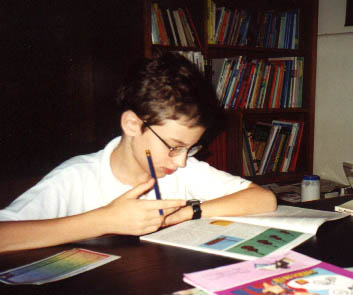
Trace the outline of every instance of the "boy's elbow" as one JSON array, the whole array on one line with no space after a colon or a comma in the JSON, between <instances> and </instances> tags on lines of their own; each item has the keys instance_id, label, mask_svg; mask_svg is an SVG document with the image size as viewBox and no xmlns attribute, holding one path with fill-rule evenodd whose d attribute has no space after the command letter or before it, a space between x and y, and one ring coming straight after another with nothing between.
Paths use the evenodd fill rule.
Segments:
<instances>
[{"instance_id":1,"label":"boy's elbow","mask_svg":"<svg viewBox=\"0 0 353 295\"><path fill-rule=\"evenodd\" d=\"M265 200L266 208L268 212L272 212L276 210L277 208L277 199L274 193L270 190L265 189L264 192L264 196Z\"/></svg>"}]
</instances>

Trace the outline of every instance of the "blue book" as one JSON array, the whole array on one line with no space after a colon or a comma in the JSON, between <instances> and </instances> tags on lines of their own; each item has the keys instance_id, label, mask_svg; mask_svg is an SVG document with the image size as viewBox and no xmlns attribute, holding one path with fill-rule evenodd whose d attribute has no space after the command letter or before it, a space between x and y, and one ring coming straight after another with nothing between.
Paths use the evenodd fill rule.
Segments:
<instances>
[{"instance_id":1,"label":"blue book","mask_svg":"<svg viewBox=\"0 0 353 295\"><path fill-rule=\"evenodd\" d=\"M267 20L267 26L266 31L265 42L265 46L263 47L268 48L270 47L269 44L270 37L272 24L272 19L273 17L272 12L267 12L268 17Z\"/></svg>"},{"instance_id":2,"label":"blue book","mask_svg":"<svg viewBox=\"0 0 353 295\"><path fill-rule=\"evenodd\" d=\"M284 44L284 48L288 49L289 47L290 32L291 22L291 12L286 12L286 26L285 33Z\"/></svg>"},{"instance_id":3,"label":"blue book","mask_svg":"<svg viewBox=\"0 0 353 295\"><path fill-rule=\"evenodd\" d=\"M245 144L245 150L246 150L249 161L250 166L251 170L251 175L254 176L256 175L256 171L254 163L254 159L252 153L251 146L249 140L249 138L247 130L243 126L243 140L244 140L243 144Z\"/></svg>"},{"instance_id":4,"label":"blue book","mask_svg":"<svg viewBox=\"0 0 353 295\"><path fill-rule=\"evenodd\" d=\"M238 74L240 75L238 84L237 85L231 106L232 109L235 108L236 103L240 92L241 86L243 81L244 75L246 71L246 67L247 62L248 61L244 60L244 64L245 66L243 66L240 73Z\"/></svg>"},{"instance_id":5,"label":"blue book","mask_svg":"<svg viewBox=\"0 0 353 295\"><path fill-rule=\"evenodd\" d=\"M281 106L285 108L286 107L288 107L289 93L291 80L291 76L292 60L285 60L285 69L283 85L282 92L282 97Z\"/></svg>"},{"instance_id":6,"label":"blue book","mask_svg":"<svg viewBox=\"0 0 353 295\"><path fill-rule=\"evenodd\" d=\"M282 12L280 15L280 28L278 42L277 48L284 48L284 38L285 34L286 20L286 13Z\"/></svg>"},{"instance_id":7,"label":"blue book","mask_svg":"<svg viewBox=\"0 0 353 295\"><path fill-rule=\"evenodd\" d=\"M234 75L234 67L235 69L238 62L238 59L233 59L231 63L230 74L229 78L227 82L226 90L225 90L222 102L222 106L226 106L227 104L227 100L229 93L231 90L231 86Z\"/></svg>"},{"instance_id":8,"label":"blue book","mask_svg":"<svg viewBox=\"0 0 353 295\"><path fill-rule=\"evenodd\" d=\"M291 49L292 49L292 45L294 29L294 12L289 12L290 16L289 32L288 37L288 47L286 48Z\"/></svg>"}]
</instances>

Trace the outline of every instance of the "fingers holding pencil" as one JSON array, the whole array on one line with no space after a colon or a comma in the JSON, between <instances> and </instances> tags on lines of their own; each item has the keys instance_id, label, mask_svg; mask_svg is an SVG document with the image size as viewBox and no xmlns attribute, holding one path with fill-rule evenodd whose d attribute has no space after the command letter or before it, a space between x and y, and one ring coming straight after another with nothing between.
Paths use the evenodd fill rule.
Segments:
<instances>
[{"instance_id":1,"label":"fingers holding pencil","mask_svg":"<svg viewBox=\"0 0 353 295\"><path fill-rule=\"evenodd\" d=\"M150 171L152 178L156 179L155 180L155 181L154 185L153 185L156 197L157 200L161 200L161 197L158 185L158 181L156 176L153 164L150 150L146 150L146 155ZM159 214L161 215L165 214L164 213L162 209L159 209Z\"/></svg>"}]
</instances>

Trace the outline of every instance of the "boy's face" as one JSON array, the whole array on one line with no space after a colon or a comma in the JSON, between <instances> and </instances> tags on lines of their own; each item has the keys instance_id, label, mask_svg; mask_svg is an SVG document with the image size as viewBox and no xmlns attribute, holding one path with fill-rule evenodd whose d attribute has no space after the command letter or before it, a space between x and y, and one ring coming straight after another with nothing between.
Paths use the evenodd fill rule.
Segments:
<instances>
[{"instance_id":1,"label":"boy's face","mask_svg":"<svg viewBox=\"0 0 353 295\"><path fill-rule=\"evenodd\" d=\"M148 128L142 133L134 138L132 146L135 158L140 164L145 172L149 173L149 169L145 150L150 150L157 178L163 177L167 174L171 174L176 171L177 168L184 167L186 163L187 153L188 149L189 149L198 142L205 130L205 127L198 126L190 127L190 122L184 118L177 120L165 120L163 125L154 125L150 126L156 134L155 134ZM186 147L185 151L179 155L172 157L169 156L169 149L158 136L164 140L170 147Z\"/></svg>"}]
</instances>

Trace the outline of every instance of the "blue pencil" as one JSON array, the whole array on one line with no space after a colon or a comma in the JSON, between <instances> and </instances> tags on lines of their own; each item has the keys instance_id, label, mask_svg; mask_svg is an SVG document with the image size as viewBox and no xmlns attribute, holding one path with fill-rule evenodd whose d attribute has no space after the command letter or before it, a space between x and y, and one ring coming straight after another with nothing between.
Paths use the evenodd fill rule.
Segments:
<instances>
[{"instance_id":1,"label":"blue pencil","mask_svg":"<svg viewBox=\"0 0 353 295\"><path fill-rule=\"evenodd\" d=\"M155 180L154 187L154 189L156 197L157 200L161 200L161 197L158 185L158 183L154 168L151 156L150 150L145 150L148 162L151 175ZM164 214L162 209L159 209L160 216Z\"/></svg>"}]
</instances>

